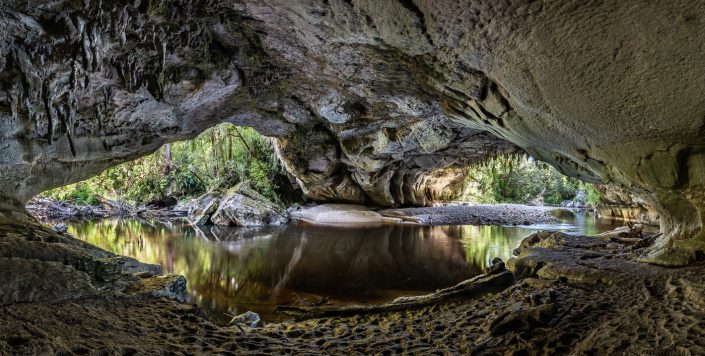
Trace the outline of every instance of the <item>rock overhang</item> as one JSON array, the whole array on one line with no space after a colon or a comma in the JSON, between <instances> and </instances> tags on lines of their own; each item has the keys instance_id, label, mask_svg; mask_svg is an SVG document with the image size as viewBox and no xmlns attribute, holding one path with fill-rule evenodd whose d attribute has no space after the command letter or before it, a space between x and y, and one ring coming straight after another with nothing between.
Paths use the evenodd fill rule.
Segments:
<instances>
[{"instance_id":1,"label":"rock overhang","mask_svg":"<svg viewBox=\"0 0 705 356\"><path fill-rule=\"evenodd\" d=\"M703 5L676 0L667 7L633 1L589 3L410 1L344 1L222 0L210 4L173 1L124 3L113 1L79 3L64 1L49 3L11 1L0 8L0 22L10 30L0 35L2 93L0 97L3 157L1 194L18 203L44 189L88 177L113 164L150 152L166 142L190 137L222 120L251 126L276 139L279 155L312 199L392 205L424 205L435 196L427 178L445 167L474 163L491 156L523 150L582 180L610 182L642 196L660 210L664 235L647 261L669 264L688 263L703 249L702 224L705 147L701 139L705 124L705 98L697 78L703 77L701 34L705 29Z\"/></svg>"}]
</instances>

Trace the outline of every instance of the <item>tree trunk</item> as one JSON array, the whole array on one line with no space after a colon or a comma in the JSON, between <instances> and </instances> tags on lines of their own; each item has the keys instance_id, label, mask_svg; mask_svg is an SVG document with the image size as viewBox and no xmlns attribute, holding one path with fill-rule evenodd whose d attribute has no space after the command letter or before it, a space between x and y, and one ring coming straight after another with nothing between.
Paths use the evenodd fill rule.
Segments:
<instances>
[{"instance_id":1,"label":"tree trunk","mask_svg":"<svg viewBox=\"0 0 705 356\"><path fill-rule=\"evenodd\" d=\"M172 167L172 160L171 145L172 144L168 143L163 147L165 147L164 154L163 159L164 157L164 163L165 175L169 174Z\"/></svg>"}]
</instances>

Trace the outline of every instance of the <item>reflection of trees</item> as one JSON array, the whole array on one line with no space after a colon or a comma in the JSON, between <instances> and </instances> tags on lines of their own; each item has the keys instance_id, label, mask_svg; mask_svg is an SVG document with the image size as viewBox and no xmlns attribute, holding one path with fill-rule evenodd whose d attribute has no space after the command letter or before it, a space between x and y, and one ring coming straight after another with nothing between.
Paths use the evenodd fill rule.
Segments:
<instances>
[{"instance_id":1,"label":"reflection of trees","mask_svg":"<svg viewBox=\"0 0 705 356\"><path fill-rule=\"evenodd\" d=\"M339 228L293 225L283 227L245 229L233 227L209 227L196 230L182 223L174 223L170 226L133 220L105 220L72 224L71 232L91 243L116 253L134 257L144 262L162 264L168 272L186 275L194 301L214 310L231 313L253 310L266 314L272 307L270 303L289 303L295 293L309 293L341 299L364 298L370 300L380 297L379 290L403 290L412 291L431 290L448 286L480 273L489 253L481 249L479 244L468 244L474 233L465 227L422 227L387 225L371 228ZM492 244L505 244L509 250L515 246L496 237ZM144 242L140 249L139 236L143 236ZM474 240L485 240L484 234Z\"/></svg>"},{"instance_id":2,"label":"reflection of trees","mask_svg":"<svg viewBox=\"0 0 705 356\"><path fill-rule=\"evenodd\" d=\"M535 231L530 229L523 228L490 225L486 226L459 226L453 227L461 230L462 237L462 242L465 248L467 260L472 264L478 266L483 269L487 267L492 258L499 257L505 261L511 257L513 249L517 247L522 239Z\"/></svg>"},{"instance_id":3,"label":"reflection of trees","mask_svg":"<svg viewBox=\"0 0 705 356\"><path fill-rule=\"evenodd\" d=\"M371 228L338 228L309 226L305 228L293 225L290 229L291 235L305 236L308 240L301 261L291 273L289 287L314 293L336 295L373 295L381 289L420 290L428 290L445 287L477 273L466 262L458 239L448 238L439 227L414 227L390 225ZM276 250L292 250L292 238L275 240Z\"/></svg>"}]
</instances>

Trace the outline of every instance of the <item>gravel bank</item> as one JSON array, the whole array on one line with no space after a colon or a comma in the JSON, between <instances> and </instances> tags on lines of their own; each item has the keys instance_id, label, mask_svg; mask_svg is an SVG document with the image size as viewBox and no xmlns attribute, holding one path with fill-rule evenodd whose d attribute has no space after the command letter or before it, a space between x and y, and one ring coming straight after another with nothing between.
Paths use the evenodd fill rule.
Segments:
<instances>
[{"instance_id":1,"label":"gravel bank","mask_svg":"<svg viewBox=\"0 0 705 356\"><path fill-rule=\"evenodd\" d=\"M467 206L463 205L436 207L390 209L379 211L383 216L411 218L421 224L426 225L525 225L554 222L557 220L548 213L556 208L549 207L531 206L513 204L499 204L495 205L479 205Z\"/></svg>"}]
</instances>

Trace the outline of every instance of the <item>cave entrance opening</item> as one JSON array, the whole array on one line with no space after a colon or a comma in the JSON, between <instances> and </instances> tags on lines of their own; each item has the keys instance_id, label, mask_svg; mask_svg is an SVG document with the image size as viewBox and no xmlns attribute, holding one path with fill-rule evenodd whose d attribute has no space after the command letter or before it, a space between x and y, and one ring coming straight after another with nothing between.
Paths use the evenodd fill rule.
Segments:
<instances>
[{"instance_id":1,"label":"cave entrance opening","mask_svg":"<svg viewBox=\"0 0 705 356\"><path fill-rule=\"evenodd\" d=\"M602 188L591 183L582 182L576 178L565 176L549 164L536 160L527 154L512 154L490 158L483 162L472 166L453 168L461 173L456 181L445 188L440 198L446 202L455 202L477 204L494 204L507 203L537 205L559 206L577 208L594 208L600 201Z\"/></svg>"},{"instance_id":2,"label":"cave entrance opening","mask_svg":"<svg viewBox=\"0 0 705 356\"><path fill-rule=\"evenodd\" d=\"M181 219L170 220L134 215L130 218L84 219L66 223L68 232L78 238L116 254L129 256L143 262L162 265L165 272L187 276L189 297L225 323L234 315L250 310L259 313L266 322L280 320L285 316L275 313L276 305L306 306L327 304L380 303L402 296L423 294L447 287L482 273L496 257L507 260L521 239L540 229L554 229L583 234L594 234L615 227L584 218L544 224L517 222L519 226L501 225L454 225L432 226L384 225L373 227L331 227L296 224L250 228L212 225L200 226ZM74 204L101 204L107 197L137 205L155 204L171 197L179 201L195 197L214 189L227 188L246 180L252 181L258 192L273 200L285 198L277 192L276 176L286 174L278 161L271 141L251 129L224 124L208 129L195 139L166 145L150 155L112 168L89 180L43 194ZM505 156L492 159L481 165L462 168L464 176L454 198L477 203L526 203L540 196L546 204L573 199L585 186L561 175L551 167L525 156Z\"/></svg>"},{"instance_id":3,"label":"cave entrance opening","mask_svg":"<svg viewBox=\"0 0 705 356\"><path fill-rule=\"evenodd\" d=\"M161 207L195 198L209 191L220 189L225 190L247 180L255 190L271 200L291 203L301 198L282 167L275 153L271 139L261 135L250 127L239 127L229 123L223 123L206 130L198 136L189 140L165 144L154 153L108 169L99 175L78 183L44 192L39 196L77 205L99 205L107 200L138 206L147 205Z\"/></svg>"}]
</instances>

